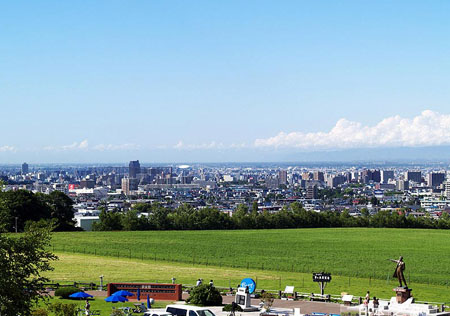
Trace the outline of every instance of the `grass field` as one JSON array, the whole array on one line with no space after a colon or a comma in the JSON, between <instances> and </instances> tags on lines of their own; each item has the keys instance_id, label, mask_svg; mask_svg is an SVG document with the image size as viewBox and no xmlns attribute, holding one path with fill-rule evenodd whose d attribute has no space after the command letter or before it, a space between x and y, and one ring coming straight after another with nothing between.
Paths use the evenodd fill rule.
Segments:
<instances>
[{"instance_id":1,"label":"grass field","mask_svg":"<svg viewBox=\"0 0 450 316\"><path fill-rule=\"evenodd\" d=\"M53 248L55 252L103 255L115 258L133 258L140 262L163 261L188 264L195 267L203 266L229 267L264 271L303 272L310 278L311 272L325 271L341 276L377 279L386 282L392 277L395 266L388 258L396 259L402 254L406 263L406 277L412 285L416 283L440 285L447 287L450 283L450 231L436 230L398 229L343 228L339 229L252 230L248 231L158 231L134 232L96 232L54 233Z\"/></svg>"},{"instance_id":2,"label":"grass field","mask_svg":"<svg viewBox=\"0 0 450 316\"><path fill-rule=\"evenodd\" d=\"M319 293L319 286L312 281L311 273L260 270L256 269L229 268L210 266L205 266L182 263L163 262L159 261L130 259L123 258L119 259L95 255L64 253L56 253L61 259L54 263L55 270L45 274L56 282L82 281L89 282L94 281L98 283L100 274L105 276L105 282L164 282L169 283L172 277L176 278L178 283L189 285L195 284L195 280L202 278L206 281L213 279L216 286L227 287L234 287L245 277L251 277L257 280L257 289L275 290L284 289L286 285L294 285L296 291L308 293ZM342 291L357 295L364 296L367 290L371 291L372 295L388 299L395 293L391 290L396 286L396 280L377 280L366 278L347 277L334 275L332 281L327 285L326 293L339 295ZM413 295L420 301L450 302L450 289L446 286L441 285L412 283Z\"/></svg>"}]
</instances>

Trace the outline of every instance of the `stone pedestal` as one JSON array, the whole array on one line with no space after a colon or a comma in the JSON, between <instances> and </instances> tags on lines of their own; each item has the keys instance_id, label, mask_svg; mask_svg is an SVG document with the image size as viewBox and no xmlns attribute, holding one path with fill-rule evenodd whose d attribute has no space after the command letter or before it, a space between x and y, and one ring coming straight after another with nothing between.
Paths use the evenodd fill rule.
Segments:
<instances>
[{"instance_id":1,"label":"stone pedestal","mask_svg":"<svg viewBox=\"0 0 450 316\"><path fill-rule=\"evenodd\" d=\"M412 289L407 288L403 287L398 287L393 289L396 293L396 295L397 303L401 304L403 303L411 297L412 297L411 294Z\"/></svg>"}]
</instances>

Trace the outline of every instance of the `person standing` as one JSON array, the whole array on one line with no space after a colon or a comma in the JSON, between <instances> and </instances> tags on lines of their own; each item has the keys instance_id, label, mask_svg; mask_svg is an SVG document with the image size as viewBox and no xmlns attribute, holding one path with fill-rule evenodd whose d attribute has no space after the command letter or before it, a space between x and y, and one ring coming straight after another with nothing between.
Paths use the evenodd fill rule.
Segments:
<instances>
[{"instance_id":1,"label":"person standing","mask_svg":"<svg viewBox=\"0 0 450 316\"><path fill-rule=\"evenodd\" d=\"M90 315L90 304L88 300L86 299L85 307L85 311L86 315Z\"/></svg>"}]
</instances>

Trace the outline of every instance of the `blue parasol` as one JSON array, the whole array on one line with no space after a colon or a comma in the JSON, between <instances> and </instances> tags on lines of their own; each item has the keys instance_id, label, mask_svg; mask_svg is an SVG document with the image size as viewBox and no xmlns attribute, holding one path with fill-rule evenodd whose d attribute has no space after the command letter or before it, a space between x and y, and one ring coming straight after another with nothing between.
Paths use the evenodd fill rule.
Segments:
<instances>
[{"instance_id":1,"label":"blue parasol","mask_svg":"<svg viewBox=\"0 0 450 316\"><path fill-rule=\"evenodd\" d=\"M130 296L134 296L135 294L131 292L125 290L122 290L118 291L112 294L115 295L119 295L125 297Z\"/></svg>"},{"instance_id":2,"label":"blue parasol","mask_svg":"<svg viewBox=\"0 0 450 316\"><path fill-rule=\"evenodd\" d=\"M149 294L147 294L147 308L150 309L151 307Z\"/></svg>"},{"instance_id":3,"label":"blue parasol","mask_svg":"<svg viewBox=\"0 0 450 316\"><path fill-rule=\"evenodd\" d=\"M81 292L79 292L74 293L68 296L71 298L84 298L93 297L93 296L84 292L80 291Z\"/></svg>"},{"instance_id":4,"label":"blue parasol","mask_svg":"<svg viewBox=\"0 0 450 316\"><path fill-rule=\"evenodd\" d=\"M140 294L140 288L138 288L137 291L137 300L140 301L140 296L141 292Z\"/></svg>"},{"instance_id":5,"label":"blue parasol","mask_svg":"<svg viewBox=\"0 0 450 316\"><path fill-rule=\"evenodd\" d=\"M104 299L107 302L117 303L118 302L123 302L128 301L128 299L122 296L118 295L112 295Z\"/></svg>"}]
</instances>

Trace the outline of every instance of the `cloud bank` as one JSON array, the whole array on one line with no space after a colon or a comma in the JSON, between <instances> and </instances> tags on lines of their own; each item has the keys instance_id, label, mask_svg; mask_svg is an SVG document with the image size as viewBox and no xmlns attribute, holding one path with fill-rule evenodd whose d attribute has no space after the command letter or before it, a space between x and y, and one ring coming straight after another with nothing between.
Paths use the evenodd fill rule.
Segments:
<instances>
[{"instance_id":1,"label":"cloud bank","mask_svg":"<svg viewBox=\"0 0 450 316\"><path fill-rule=\"evenodd\" d=\"M427 110L412 119L407 118L403 118L399 115L386 118L382 120L374 126L365 126L358 122L350 121L346 119L340 119L332 129L328 132L317 132L313 133L293 132L288 133L282 132L275 136L264 139L255 139L254 146L258 148L294 148L306 150L319 150L385 147L409 147L450 145L450 116Z\"/></svg>"},{"instance_id":2,"label":"cloud bank","mask_svg":"<svg viewBox=\"0 0 450 316\"><path fill-rule=\"evenodd\" d=\"M56 146L50 146L44 147L45 150L52 151L77 151L81 150L86 151L111 151L132 150L137 150L141 148L141 146L136 144L129 143L121 144L98 144L90 147L88 140L86 139L79 142L74 142L70 145ZM0 149L1 152L1 146Z\"/></svg>"},{"instance_id":3,"label":"cloud bank","mask_svg":"<svg viewBox=\"0 0 450 316\"><path fill-rule=\"evenodd\" d=\"M0 152L16 152L17 149L15 147L7 145L3 145L5 146L0 146Z\"/></svg>"}]
</instances>

